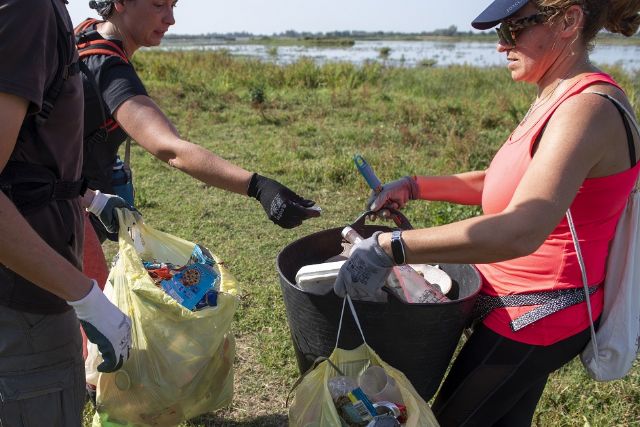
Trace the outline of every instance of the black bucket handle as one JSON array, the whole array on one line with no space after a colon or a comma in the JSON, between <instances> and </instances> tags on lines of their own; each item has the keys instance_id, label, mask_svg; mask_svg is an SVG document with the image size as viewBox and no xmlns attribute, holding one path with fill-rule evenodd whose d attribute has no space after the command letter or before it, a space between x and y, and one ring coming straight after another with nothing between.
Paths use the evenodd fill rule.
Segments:
<instances>
[{"instance_id":1,"label":"black bucket handle","mask_svg":"<svg viewBox=\"0 0 640 427\"><path fill-rule=\"evenodd\" d=\"M390 212L399 229L404 230L409 230L414 229L410 222L403 213L398 210L390 208L385 208ZM376 211L369 210L362 213L351 225L352 228L357 229L363 227L365 224L366 219L369 215L376 214Z\"/></svg>"}]
</instances>

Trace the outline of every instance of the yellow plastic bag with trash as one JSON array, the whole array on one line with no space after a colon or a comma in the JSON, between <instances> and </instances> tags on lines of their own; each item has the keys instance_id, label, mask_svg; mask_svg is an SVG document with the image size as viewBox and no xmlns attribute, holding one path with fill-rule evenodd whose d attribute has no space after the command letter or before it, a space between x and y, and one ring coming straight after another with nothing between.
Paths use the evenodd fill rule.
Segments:
<instances>
[{"instance_id":1,"label":"yellow plastic bag with trash","mask_svg":"<svg viewBox=\"0 0 640 427\"><path fill-rule=\"evenodd\" d=\"M336 347L328 358L320 358L308 372L303 375L294 389L295 395L288 414L290 427L327 427L361 425L374 421L375 417L393 417L402 425L408 427L437 427L438 423L429 406L418 393L403 373L383 361L367 344L349 295L344 299L349 305L364 342L362 345L352 350L346 350ZM339 338L345 307L344 302L338 333Z\"/></svg>"},{"instance_id":2,"label":"yellow plastic bag with trash","mask_svg":"<svg viewBox=\"0 0 640 427\"><path fill-rule=\"evenodd\" d=\"M233 394L233 363L235 352L235 340L229 329L238 304L236 281L216 256L212 254L214 271L219 274L219 286L216 305L196 311L189 310L161 288L157 287L142 262L150 260L181 266L187 265L195 250L201 246L153 229L139 220L128 210L118 210L119 229L119 251L105 287L105 295L125 313L130 316L132 323L132 346L129 358L120 370L114 373L99 373L96 368L102 361L95 345L90 345L85 365L88 383L97 385L96 412L92 426L174 426L185 420L230 404Z\"/></svg>"}]
</instances>

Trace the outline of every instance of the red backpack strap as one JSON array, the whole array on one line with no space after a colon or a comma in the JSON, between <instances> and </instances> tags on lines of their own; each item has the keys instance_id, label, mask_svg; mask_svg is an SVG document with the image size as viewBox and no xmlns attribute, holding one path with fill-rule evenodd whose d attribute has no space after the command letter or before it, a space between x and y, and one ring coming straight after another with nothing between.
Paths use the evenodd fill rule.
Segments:
<instances>
[{"instance_id":1,"label":"red backpack strap","mask_svg":"<svg viewBox=\"0 0 640 427\"><path fill-rule=\"evenodd\" d=\"M123 50L114 42L107 40L96 40L82 43L77 45L79 56L81 59L91 55L103 55L120 57L124 62L128 64L129 60Z\"/></svg>"},{"instance_id":2,"label":"red backpack strap","mask_svg":"<svg viewBox=\"0 0 640 427\"><path fill-rule=\"evenodd\" d=\"M128 65L129 61L124 51L120 46L112 41L102 38L95 29L96 24L104 22L93 18L87 18L74 29L76 40L76 45L81 59L91 55L99 55L116 56L120 58Z\"/></svg>"},{"instance_id":3,"label":"red backpack strap","mask_svg":"<svg viewBox=\"0 0 640 427\"><path fill-rule=\"evenodd\" d=\"M76 40L76 45L80 60L80 68L93 88L98 98L103 122L98 128L87 137L88 142L100 143L105 141L108 134L119 128L119 124L111 118L108 118L104 110L102 98L93 73L82 60L93 55L102 55L119 57L126 65L130 63L123 49L113 41L104 39L95 28L96 24L104 22L93 18L87 18L74 29Z\"/></svg>"},{"instance_id":4,"label":"red backpack strap","mask_svg":"<svg viewBox=\"0 0 640 427\"><path fill-rule=\"evenodd\" d=\"M74 28L74 34L77 36L84 32L91 27L92 27L97 23L102 22L104 22L94 18L87 18Z\"/></svg>"}]
</instances>

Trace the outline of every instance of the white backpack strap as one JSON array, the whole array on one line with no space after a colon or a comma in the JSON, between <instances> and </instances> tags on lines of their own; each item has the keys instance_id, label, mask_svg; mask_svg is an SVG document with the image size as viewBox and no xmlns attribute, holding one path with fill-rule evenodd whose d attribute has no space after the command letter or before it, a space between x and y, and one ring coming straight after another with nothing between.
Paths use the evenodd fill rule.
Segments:
<instances>
[{"instance_id":1,"label":"white backpack strap","mask_svg":"<svg viewBox=\"0 0 640 427\"><path fill-rule=\"evenodd\" d=\"M567 220L571 233L579 264L581 271L587 309L590 322L590 327L592 343L594 351L594 354L598 355L598 349L596 335L593 320L588 283L585 264L582 256L577 235L570 210L568 208L566 215ZM596 362L597 364L597 358L595 358Z\"/></svg>"}]
</instances>

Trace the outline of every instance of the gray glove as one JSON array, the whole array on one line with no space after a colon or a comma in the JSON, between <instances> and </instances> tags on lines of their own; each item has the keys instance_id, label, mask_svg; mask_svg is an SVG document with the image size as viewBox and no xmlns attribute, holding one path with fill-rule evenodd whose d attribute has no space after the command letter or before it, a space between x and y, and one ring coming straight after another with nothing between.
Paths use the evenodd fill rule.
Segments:
<instances>
[{"instance_id":1,"label":"gray glove","mask_svg":"<svg viewBox=\"0 0 640 427\"><path fill-rule=\"evenodd\" d=\"M131 210L139 215L138 211L127 203L126 201L117 195L105 194L97 190L91 204L87 209L87 211L97 216L108 231L112 233L118 232L119 225L116 212L115 211L116 208L123 208Z\"/></svg>"},{"instance_id":2,"label":"gray glove","mask_svg":"<svg viewBox=\"0 0 640 427\"><path fill-rule=\"evenodd\" d=\"M379 194L372 193L367 203L366 210L377 211L384 208L402 209L409 200L415 200L418 196L418 186L416 181L413 177L405 176L405 177L383 185L382 190Z\"/></svg>"},{"instance_id":3,"label":"gray glove","mask_svg":"<svg viewBox=\"0 0 640 427\"><path fill-rule=\"evenodd\" d=\"M338 296L343 297L348 293L354 300L369 301L386 301L386 294L381 290L394 264L392 259L383 250L378 243L378 237L381 232L376 232L370 237L354 245L349 257L342 267L334 284L334 291Z\"/></svg>"}]
</instances>

